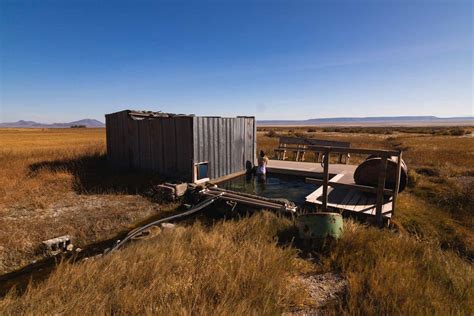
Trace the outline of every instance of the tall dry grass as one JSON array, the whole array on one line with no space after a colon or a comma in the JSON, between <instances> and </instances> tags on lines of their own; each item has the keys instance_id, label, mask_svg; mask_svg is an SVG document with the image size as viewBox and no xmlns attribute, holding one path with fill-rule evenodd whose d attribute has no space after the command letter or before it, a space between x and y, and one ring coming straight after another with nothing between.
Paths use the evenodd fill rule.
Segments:
<instances>
[{"instance_id":1,"label":"tall dry grass","mask_svg":"<svg viewBox=\"0 0 474 316\"><path fill-rule=\"evenodd\" d=\"M318 259L311 263L299 258L297 249L287 246L279 246L276 237L292 231L292 222L270 213L258 213L249 218L218 223L208 228L197 223L192 226L161 234L152 239L135 244L109 256L74 265L63 264L43 283L31 286L21 297L13 292L0 301L0 313L5 314L98 314L110 313L125 314L252 314L273 315L296 307L311 310L311 302L299 276L318 271L333 271L341 273L348 281L346 293L338 303L325 309L326 313L358 315L401 314L405 315L422 314L471 314L474 294L472 266L450 251L442 251L432 242L421 242L406 234L369 227L350 221L345 221L345 231L341 240L319 253L313 253Z\"/></svg>"},{"instance_id":2,"label":"tall dry grass","mask_svg":"<svg viewBox=\"0 0 474 316\"><path fill-rule=\"evenodd\" d=\"M474 275L471 265L451 251L442 251L434 241L426 242L420 242L406 234L395 233L370 227L365 227L346 221L344 236L323 260L323 265L328 269L339 271L348 279L348 291L345 298L336 309L338 314L363 315L468 315L474 313Z\"/></svg>"},{"instance_id":3,"label":"tall dry grass","mask_svg":"<svg viewBox=\"0 0 474 316\"><path fill-rule=\"evenodd\" d=\"M81 247L90 243L110 238L122 231L131 228L133 224L161 211L166 211L174 206L159 206L138 195L157 177L134 173L117 173L108 167L105 152L105 129L1 129L0 134L0 227L0 273L8 272L43 257L42 253L38 251L41 241L67 234L72 236L75 244Z\"/></svg>"},{"instance_id":4,"label":"tall dry grass","mask_svg":"<svg viewBox=\"0 0 474 316\"><path fill-rule=\"evenodd\" d=\"M155 238L126 248L110 256L75 265L62 264L47 281L28 290L23 296L19 297L12 293L0 301L0 314L158 314L163 315L174 314L212 314L260 314L267 315L280 313L286 309L303 304L308 296L296 277L311 270L311 265L299 258L295 249L278 247L275 238L278 232L291 226L291 222L267 213L258 215L238 221L221 222L208 229L198 223L190 227L164 233Z\"/></svg>"},{"instance_id":5,"label":"tall dry grass","mask_svg":"<svg viewBox=\"0 0 474 316\"><path fill-rule=\"evenodd\" d=\"M394 219L395 230L380 230L345 220L346 231L341 241L322 252L312 254L318 259L310 262L299 259L295 247L280 247L274 238L283 230L287 235L292 223L269 214L262 214L239 221L228 221L208 227L199 224L132 245L109 257L73 265L63 263L45 282L34 285L23 295L10 294L0 301L0 314L104 313L239 314L275 314L294 306L308 303L306 294L296 276L313 270L338 272L348 279L347 292L342 300L326 312L349 314L472 314L473 281L472 262L474 240L471 209L464 193L456 195L454 183L464 182L473 175L473 138L465 137L396 133L388 134L315 132L307 133L311 137L350 141L354 147L403 149L406 162L419 180L401 195ZM87 131L87 135L78 136L77 153L68 152L68 138L81 131L56 131L64 134L51 136L61 146L59 151L39 134L41 146L35 148L34 141L25 141L14 150L3 151L1 156L12 168L2 167L1 172L9 178L1 178L9 193L16 194L15 198L5 197L0 205L8 207L7 216L26 217L25 222L15 226L11 220L1 225L14 227L12 233L25 233L24 240L31 242L25 231L38 232L54 217L31 217L37 212L48 212L70 196L86 198L79 203L86 205L90 198L100 196L125 206L125 193L140 192L132 179L114 177L112 173L95 169L103 155L103 132ZM78 231L98 231L94 238L104 235L136 219L124 214L138 214L126 209L113 213L106 202L74 217ZM258 133L258 147L271 153L278 143L278 139ZM63 213L58 213L56 222L48 233L61 232L61 227L75 224ZM146 210L142 197L136 195L129 198L136 211ZM98 160L85 153L91 145L99 145ZM118 188L111 184L120 178L130 185ZM12 257L19 258L23 252L12 251ZM351 162L356 163L365 157L352 157ZM446 201L438 200L439 195L450 197ZM11 204L25 207L13 209ZM0 243L9 238L0 236ZM0 132L0 140L5 141L4 135ZM125 217L114 222L121 214ZM30 196L36 203L28 202Z\"/></svg>"}]
</instances>

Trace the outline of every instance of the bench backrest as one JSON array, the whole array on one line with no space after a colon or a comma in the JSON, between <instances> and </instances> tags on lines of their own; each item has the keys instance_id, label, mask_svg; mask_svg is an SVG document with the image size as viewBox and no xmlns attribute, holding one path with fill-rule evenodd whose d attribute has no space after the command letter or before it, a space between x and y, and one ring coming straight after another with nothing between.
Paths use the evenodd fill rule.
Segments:
<instances>
[{"instance_id":1,"label":"bench backrest","mask_svg":"<svg viewBox=\"0 0 474 316\"><path fill-rule=\"evenodd\" d=\"M342 147L349 148L350 146L350 142L335 141L327 140L314 139L310 138L294 137L280 137L279 141L280 145L280 147L285 147L288 145L292 145L321 146Z\"/></svg>"},{"instance_id":2,"label":"bench backrest","mask_svg":"<svg viewBox=\"0 0 474 316\"><path fill-rule=\"evenodd\" d=\"M312 139L308 139L310 145L319 146L325 146L338 147L349 148L350 146L350 142L337 141L327 140Z\"/></svg>"}]
</instances>

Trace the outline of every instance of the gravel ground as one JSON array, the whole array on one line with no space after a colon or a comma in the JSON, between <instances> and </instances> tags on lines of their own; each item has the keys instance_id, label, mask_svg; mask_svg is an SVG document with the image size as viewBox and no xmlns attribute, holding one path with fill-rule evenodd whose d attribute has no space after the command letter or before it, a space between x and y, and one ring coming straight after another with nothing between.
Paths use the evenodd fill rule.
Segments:
<instances>
[{"instance_id":1,"label":"gravel ground","mask_svg":"<svg viewBox=\"0 0 474 316\"><path fill-rule=\"evenodd\" d=\"M346 290L347 282L344 278L337 274L332 272L322 274L306 276L301 276L301 280L308 290L311 301L309 306L306 308L297 309L284 313L284 315L320 315L324 314L321 310L321 308L338 299Z\"/></svg>"}]
</instances>

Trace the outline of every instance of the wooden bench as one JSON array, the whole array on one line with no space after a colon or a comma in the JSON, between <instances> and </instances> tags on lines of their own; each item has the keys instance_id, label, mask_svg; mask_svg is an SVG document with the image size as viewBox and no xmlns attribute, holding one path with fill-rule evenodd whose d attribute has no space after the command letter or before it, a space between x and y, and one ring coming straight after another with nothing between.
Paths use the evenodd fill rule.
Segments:
<instances>
[{"instance_id":1,"label":"wooden bench","mask_svg":"<svg viewBox=\"0 0 474 316\"><path fill-rule=\"evenodd\" d=\"M347 142L335 141L296 137L280 137L279 142L279 147L275 149L275 155L278 160L287 160L287 152L290 151L294 154L295 161L305 161L305 153L308 151L314 152L315 156L314 162L321 162L323 158L323 153L317 150L310 149L313 146L325 146L336 147L349 148L351 143ZM338 156L338 163L343 163L347 164L349 161L349 154L340 153Z\"/></svg>"},{"instance_id":2,"label":"wooden bench","mask_svg":"<svg viewBox=\"0 0 474 316\"><path fill-rule=\"evenodd\" d=\"M308 148L315 153L315 162L322 162L324 158L324 152L316 148L321 146L328 147L350 148L350 142L336 141L328 140L312 139L308 139L311 144ZM349 153L342 153L342 152L337 154L337 163L342 164L348 164L350 157Z\"/></svg>"},{"instance_id":3,"label":"wooden bench","mask_svg":"<svg viewBox=\"0 0 474 316\"><path fill-rule=\"evenodd\" d=\"M304 156L309 144L308 143L305 138L291 137L279 137L279 147L275 149L275 154L278 160L286 160L287 156L287 151L293 152L296 161L304 161Z\"/></svg>"}]
</instances>

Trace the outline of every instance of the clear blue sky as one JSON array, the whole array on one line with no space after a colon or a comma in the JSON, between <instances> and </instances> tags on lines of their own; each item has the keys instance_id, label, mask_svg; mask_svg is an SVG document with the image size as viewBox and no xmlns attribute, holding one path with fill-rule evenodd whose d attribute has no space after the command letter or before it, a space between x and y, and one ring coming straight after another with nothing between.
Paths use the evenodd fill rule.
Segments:
<instances>
[{"instance_id":1,"label":"clear blue sky","mask_svg":"<svg viewBox=\"0 0 474 316\"><path fill-rule=\"evenodd\" d=\"M255 115L260 119L301 119L322 117L416 115L458 116L473 115L473 20L472 1L327 1L261 1L247 2L215 1L172 2L144 1L0 1L1 71L1 98L0 121L33 120L45 122L68 121L84 118L104 119L103 114L127 108L157 110L204 115Z\"/></svg>"}]
</instances>

